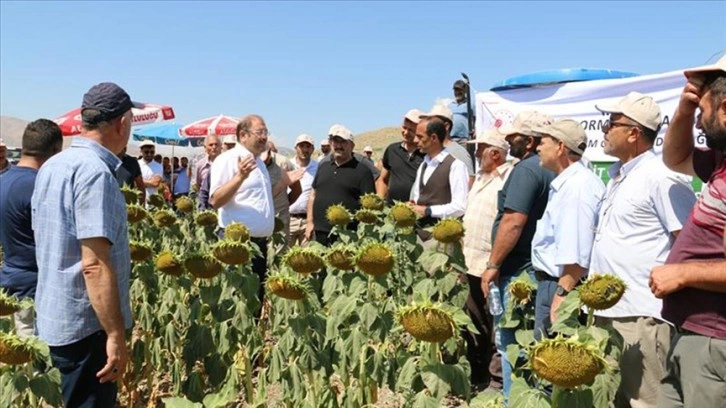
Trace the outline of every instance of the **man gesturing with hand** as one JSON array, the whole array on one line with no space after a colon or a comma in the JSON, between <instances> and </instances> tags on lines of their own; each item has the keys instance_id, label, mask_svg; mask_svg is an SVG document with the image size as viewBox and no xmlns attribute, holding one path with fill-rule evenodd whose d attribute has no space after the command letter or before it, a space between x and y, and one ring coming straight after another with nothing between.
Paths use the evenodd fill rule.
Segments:
<instances>
[{"instance_id":1,"label":"man gesturing with hand","mask_svg":"<svg viewBox=\"0 0 726 408\"><path fill-rule=\"evenodd\" d=\"M266 276L266 256L268 239L273 233L275 216L271 182L267 169L260 156L267 148L268 129L263 118L257 115L248 115L239 122L237 128L237 142L234 147L224 152L213 161L210 173L210 203L213 208L218 210L219 225L222 229L232 223L241 223L249 228L251 240L261 249L261 256L257 256L252 259L252 270L258 275L260 282L258 293L259 305L249 304L250 310L258 310L263 300L264 290L263 282Z\"/></svg>"}]
</instances>

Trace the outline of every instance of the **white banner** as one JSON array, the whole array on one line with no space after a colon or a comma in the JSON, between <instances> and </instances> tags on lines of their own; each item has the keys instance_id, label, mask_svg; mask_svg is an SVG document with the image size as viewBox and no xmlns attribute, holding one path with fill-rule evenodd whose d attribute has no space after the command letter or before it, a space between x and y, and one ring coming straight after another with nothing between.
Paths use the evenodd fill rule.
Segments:
<instances>
[{"instance_id":1,"label":"white banner","mask_svg":"<svg viewBox=\"0 0 726 408\"><path fill-rule=\"evenodd\" d=\"M616 102L633 90L653 97L660 107L662 116L662 127L655 144L656 152L661 150L665 131L677 106L682 89L687 83L682 70L662 74L648 75L619 79L598 80L549 85L495 92L481 92L476 94L476 127L477 131L487 128L500 126L511 122L520 111L536 110L556 118L567 118L579 121L586 130L588 138L588 146L585 152L585 157L592 162L611 162L617 160L603 153L603 139L602 126L610 117L595 109L595 104ZM705 136L694 128L697 146L705 146Z\"/></svg>"}]
</instances>

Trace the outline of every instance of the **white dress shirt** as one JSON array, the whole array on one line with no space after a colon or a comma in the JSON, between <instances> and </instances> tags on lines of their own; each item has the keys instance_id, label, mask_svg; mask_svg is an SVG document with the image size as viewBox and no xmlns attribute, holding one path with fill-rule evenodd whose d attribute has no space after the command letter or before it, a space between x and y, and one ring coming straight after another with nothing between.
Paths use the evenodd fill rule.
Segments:
<instances>
[{"instance_id":1,"label":"white dress shirt","mask_svg":"<svg viewBox=\"0 0 726 408\"><path fill-rule=\"evenodd\" d=\"M623 279L628 286L621 300L613 308L595 312L597 316L618 317L648 316L661 319L662 302L653 295L649 287L649 279L652 268L664 264L674 241L672 231L680 231L695 202L695 197L688 177L669 171L662 161L662 157L649 150L624 165L617 161L608 171L611 177L601 209L592 252L591 273L614 274Z\"/></svg>"},{"instance_id":2,"label":"white dress shirt","mask_svg":"<svg viewBox=\"0 0 726 408\"><path fill-rule=\"evenodd\" d=\"M143 159L139 159L138 161L144 181L150 180L154 175L158 175L163 178L163 168L161 164L154 161L147 163ZM152 195L157 193L159 187L146 187L146 200Z\"/></svg>"},{"instance_id":3,"label":"white dress shirt","mask_svg":"<svg viewBox=\"0 0 726 408\"><path fill-rule=\"evenodd\" d=\"M300 181L302 192L295 202L290 205L290 214L306 214L308 201L312 188L312 184L319 165L318 161L310 159L309 164L305 167L305 171ZM297 160L291 160L290 162L294 169L303 168L297 162Z\"/></svg>"},{"instance_id":4,"label":"white dress shirt","mask_svg":"<svg viewBox=\"0 0 726 408\"><path fill-rule=\"evenodd\" d=\"M532 264L535 270L540 270L555 278L562 277L564 266L576 264L586 269L590 266L590 259L598 211L606 189L602 180L579 161L570 165L551 182L548 201L544 214L538 222L532 244Z\"/></svg>"},{"instance_id":5,"label":"white dress shirt","mask_svg":"<svg viewBox=\"0 0 726 408\"><path fill-rule=\"evenodd\" d=\"M218 209L220 227L224 228L232 222L238 222L248 226L251 237L269 237L273 233L275 216L270 177L263 161L258 156L256 160L257 168L250 173L230 201ZM242 145L237 143L233 149L224 152L213 161L210 173L210 197L222 186L231 180L238 171L238 159L247 157L252 154Z\"/></svg>"},{"instance_id":6,"label":"white dress shirt","mask_svg":"<svg viewBox=\"0 0 726 408\"><path fill-rule=\"evenodd\" d=\"M451 202L446 204L429 206L431 210L431 217L436 218L443 218L460 217L464 215L467 201L469 175L465 164L461 161L457 159L451 165L449 176ZM435 170L449 154L446 150L443 150L433 158L426 155L422 164L418 169L416 178L412 187L411 200L417 203L419 196L419 184L422 176L424 185L425 185ZM422 170L425 163L426 167L422 175Z\"/></svg>"}]
</instances>

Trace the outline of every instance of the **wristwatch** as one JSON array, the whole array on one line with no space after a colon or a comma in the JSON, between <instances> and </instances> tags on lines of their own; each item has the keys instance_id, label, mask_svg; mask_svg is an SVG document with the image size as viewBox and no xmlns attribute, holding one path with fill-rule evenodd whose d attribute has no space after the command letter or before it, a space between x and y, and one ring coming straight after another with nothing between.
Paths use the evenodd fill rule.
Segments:
<instances>
[{"instance_id":1,"label":"wristwatch","mask_svg":"<svg viewBox=\"0 0 726 408\"><path fill-rule=\"evenodd\" d=\"M496 270L500 270L498 269L502 266L500 264L496 264L491 262L487 262L486 264L486 268L487 270L491 269Z\"/></svg>"},{"instance_id":2,"label":"wristwatch","mask_svg":"<svg viewBox=\"0 0 726 408\"><path fill-rule=\"evenodd\" d=\"M431 217L432 211L430 207L428 206L426 206L424 211L424 215L427 217Z\"/></svg>"},{"instance_id":3,"label":"wristwatch","mask_svg":"<svg viewBox=\"0 0 726 408\"><path fill-rule=\"evenodd\" d=\"M559 285L558 285L555 292L555 295L562 297L567 296L567 294L570 292L563 287Z\"/></svg>"}]
</instances>

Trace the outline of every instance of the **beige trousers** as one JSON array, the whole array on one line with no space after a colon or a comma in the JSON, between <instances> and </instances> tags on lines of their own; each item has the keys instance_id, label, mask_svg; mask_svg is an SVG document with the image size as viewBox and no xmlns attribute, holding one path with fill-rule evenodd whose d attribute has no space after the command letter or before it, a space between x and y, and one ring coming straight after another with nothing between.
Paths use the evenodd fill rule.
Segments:
<instances>
[{"instance_id":1,"label":"beige trousers","mask_svg":"<svg viewBox=\"0 0 726 408\"><path fill-rule=\"evenodd\" d=\"M621 383L614 402L615 408L657 408L660 381L663 375L666 357L668 352L673 331L673 327L667 323L651 317L607 318L598 317L596 322L601 324L606 321L612 322L613 327L624 337L624 347L619 364L621 375Z\"/></svg>"},{"instance_id":2,"label":"beige trousers","mask_svg":"<svg viewBox=\"0 0 726 408\"><path fill-rule=\"evenodd\" d=\"M305 237L305 232L307 224L306 218L301 218L290 216L289 235L289 247L297 246L305 246L309 241Z\"/></svg>"}]
</instances>

